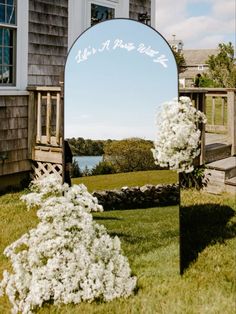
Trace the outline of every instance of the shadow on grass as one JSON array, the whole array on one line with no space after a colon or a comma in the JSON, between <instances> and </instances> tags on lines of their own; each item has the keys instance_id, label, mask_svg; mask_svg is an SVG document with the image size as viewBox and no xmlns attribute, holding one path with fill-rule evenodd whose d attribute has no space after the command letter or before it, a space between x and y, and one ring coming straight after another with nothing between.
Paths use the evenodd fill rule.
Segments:
<instances>
[{"instance_id":1,"label":"shadow on grass","mask_svg":"<svg viewBox=\"0 0 236 314\"><path fill-rule=\"evenodd\" d=\"M224 206L215 204L205 204L203 205L197 205L186 207L180 207L180 269L181 275L188 268L190 264L197 259L199 253L205 249L208 245L212 245L216 243L224 243L225 240L236 236L236 222L230 222L230 219L236 215L235 211L228 206Z\"/></svg>"},{"instance_id":2,"label":"shadow on grass","mask_svg":"<svg viewBox=\"0 0 236 314\"><path fill-rule=\"evenodd\" d=\"M142 241L148 241L148 238L145 236L132 235L124 233L125 232L109 232L109 235L112 237L118 236L119 238L124 240L125 241L130 244L134 244L138 243Z\"/></svg>"},{"instance_id":3,"label":"shadow on grass","mask_svg":"<svg viewBox=\"0 0 236 314\"><path fill-rule=\"evenodd\" d=\"M102 216L95 216L94 214L94 219L99 221L100 220L123 220L123 218L114 217L110 216L112 217L107 216L105 217L106 216L100 217Z\"/></svg>"}]
</instances>

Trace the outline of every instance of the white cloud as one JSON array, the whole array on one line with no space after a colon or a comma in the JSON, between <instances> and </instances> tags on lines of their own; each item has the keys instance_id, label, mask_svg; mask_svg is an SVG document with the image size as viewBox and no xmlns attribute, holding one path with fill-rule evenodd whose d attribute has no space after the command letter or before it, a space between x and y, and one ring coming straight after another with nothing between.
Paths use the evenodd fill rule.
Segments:
<instances>
[{"instance_id":1,"label":"white cloud","mask_svg":"<svg viewBox=\"0 0 236 314\"><path fill-rule=\"evenodd\" d=\"M213 1L212 2L212 11L214 16L219 19L224 19L228 20L231 19L235 19L235 11L236 7L235 0L228 0L224 1L220 0L215 0Z\"/></svg>"},{"instance_id":2,"label":"white cloud","mask_svg":"<svg viewBox=\"0 0 236 314\"><path fill-rule=\"evenodd\" d=\"M158 30L165 36L167 40L172 39L172 35L175 34L177 39L183 39L185 49L198 48L217 48L218 44L225 41L227 42L229 37L232 38L233 45L235 42L234 36L235 30L235 0L229 0L225 1L219 0L180 0L175 3L169 0L165 1L157 0L158 6L157 16L158 18ZM199 16L191 16L188 11L189 5L194 5L194 3L211 6L210 7L209 13Z\"/></svg>"}]
</instances>

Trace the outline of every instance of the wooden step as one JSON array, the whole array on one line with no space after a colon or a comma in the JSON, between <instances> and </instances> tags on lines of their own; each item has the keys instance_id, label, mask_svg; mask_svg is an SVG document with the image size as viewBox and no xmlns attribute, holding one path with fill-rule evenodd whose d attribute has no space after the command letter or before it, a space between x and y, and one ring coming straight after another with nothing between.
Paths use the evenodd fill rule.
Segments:
<instances>
[{"instance_id":1,"label":"wooden step","mask_svg":"<svg viewBox=\"0 0 236 314\"><path fill-rule=\"evenodd\" d=\"M230 193L234 193L236 197L236 177L232 177L234 178L231 178L225 181L225 183L226 191Z\"/></svg>"},{"instance_id":2,"label":"wooden step","mask_svg":"<svg viewBox=\"0 0 236 314\"><path fill-rule=\"evenodd\" d=\"M232 177L234 178L231 178L225 181L225 183L229 185L236 186L236 177Z\"/></svg>"},{"instance_id":3,"label":"wooden step","mask_svg":"<svg viewBox=\"0 0 236 314\"><path fill-rule=\"evenodd\" d=\"M212 174L216 173L216 177L221 177L225 180L232 178L236 176L236 157L232 156L231 157L225 158L221 160L219 160L206 164L207 169L214 170L213 172L212 170ZM222 173L224 173L224 176L222 176Z\"/></svg>"},{"instance_id":4,"label":"wooden step","mask_svg":"<svg viewBox=\"0 0 236 314\"><path fill-rule=\"evenodd\" d=\"M207 170L206 168L206 173L208 180L208 184L206 188L207 192L216 194L220 194L224 192L236 193L236 157L229 157L221 160L215 161L208 164L206 164Z\"/></svg>"},{"instance_id":5,"label":"wooden step","mask_svg":"<svg viewBox=\"0 0 236 314\"><path fill-rule=\"evenodd\" d=\"M205 161L206 163L210 163L215 161L227 158L231 156L231 146L230 144L216 143L212 143L214 144L210 144L206 145L205 157Z\"/></svg>"}]
</instances>

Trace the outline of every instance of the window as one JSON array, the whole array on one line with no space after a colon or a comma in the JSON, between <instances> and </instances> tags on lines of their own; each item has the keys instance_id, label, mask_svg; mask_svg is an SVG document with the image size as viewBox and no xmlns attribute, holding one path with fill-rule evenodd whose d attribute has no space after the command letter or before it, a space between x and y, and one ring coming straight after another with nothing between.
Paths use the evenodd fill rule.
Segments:
<instances>
[{"instance_id":1,"label":"window","mask_svg":"<svg viewBox=\"0 0 236 314\"><path fill-rule=\"evenodd\" d=\"M84 31L92 25L94 25L99 22L103 21L107 19L122 17L123 18L129 18L129 0L68 0L69 7L68 8L68 50L71 47L75 39ZM24 1L22 0L22 4Z\"/></svg>"},{"instance_id":2,"label":"window","mask_svg":"<svg viewBox=\"0 0 236 314\"><path fill-rule=\"evenodd\" d=\"M87 27L92 26L100 22L110 19L115 18L117 15L117 7L118 1L114 0L113 1L109 0L96 0L94 1L90 1L89 0L87 9L88 11L87 21L88 21Z\"/></svg>"},{"instance_id":3,"label":"window","mask_svg":"<svg viewBox=\"0 0 236 314\"><path fill-rule=\"evenodd\" d=\"M15 84L16 76L16 17L16 0L0 0L0 85L11 85Z\"/></svg>"},{"instance_id":4,"label":"window","mask_svg":"<svg viewBox=\"0 0 236 314\"><path fill-rule=\"evenodd\" d=\"M113 8L108 7L92 3L91 4L91 26L92 26L98 23L109 19L113 19L115 16L115 9Z\"/></svg>"},{"instance_id":5,"label":"window","mask_svg":"<svg viewBox=\"0 0 236 314\"><path fill-rule=\"evenodd\" d=\"M198 65L198 70L203 71L204 69L204 65Z\"/></svg>"}]
</instances>

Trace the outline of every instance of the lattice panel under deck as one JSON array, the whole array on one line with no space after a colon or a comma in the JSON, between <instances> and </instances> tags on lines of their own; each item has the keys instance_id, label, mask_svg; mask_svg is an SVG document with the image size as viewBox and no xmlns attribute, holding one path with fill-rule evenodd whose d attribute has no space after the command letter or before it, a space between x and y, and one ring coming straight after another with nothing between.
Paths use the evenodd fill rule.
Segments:
<instances>
[{"instance_id":1,"label":"lattice panel under deck","mask_svg":"<svg viewBox=\"0 0 236 314\"><path fill-rule=\"evenodd\" d=\"M61 164L57 164L46 162L34 162L33 164L32 162L32 167L33 171L32 176L31 174L32 179L38 179L45 176L52 174L55 174L61 177L62 180L62 173L63 169Z\"/></svg>"}]
</instances>

